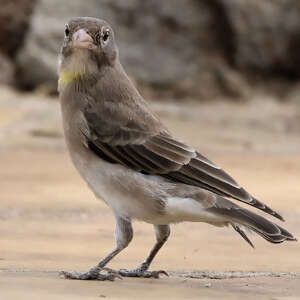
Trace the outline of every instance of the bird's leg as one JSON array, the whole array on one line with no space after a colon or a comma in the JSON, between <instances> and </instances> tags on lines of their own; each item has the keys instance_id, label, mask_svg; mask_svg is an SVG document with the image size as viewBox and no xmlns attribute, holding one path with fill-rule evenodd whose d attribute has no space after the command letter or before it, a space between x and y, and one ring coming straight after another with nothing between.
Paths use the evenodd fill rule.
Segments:
<instances>
[{"instance_id":1,"label":"bird's leg","mask_svg":"<svg viewBox=\"0 0 300 300\"><path fill-rule=\"evenodd\" d=\"M60 274L64 276L64 277L68 279L89 280L102 280L100 281L108 280L112 281L116 278L121 276L117 272L107 268L104 268L108 262L125 248L126 248L132 239L133 235L132 225L130 220L124 219L120 217L116 217L116 227L115 232L116 244L117 244L116 248L96 265L86 272L70 272L62 271Z\"/></svg>"},{"instance_id":2,"label":"bird's leg","mask_svg":"<svg viewBox=\"0 0 300 300\"><path fill-rule=\"evenodd\" d=\"M127 277L132 277L153 278L159 278L159 275L162 274L168 275L165 271L161 270L157 271L148 271L149 266L160 249L164 244L167 240L170 234L170 229L169 225L154 225L156 236L156 242L149 255L146 259L138 268L133 270L129 270L123 269L119 270L119 274L122 276Z\"/></svg>"}]
</instances>

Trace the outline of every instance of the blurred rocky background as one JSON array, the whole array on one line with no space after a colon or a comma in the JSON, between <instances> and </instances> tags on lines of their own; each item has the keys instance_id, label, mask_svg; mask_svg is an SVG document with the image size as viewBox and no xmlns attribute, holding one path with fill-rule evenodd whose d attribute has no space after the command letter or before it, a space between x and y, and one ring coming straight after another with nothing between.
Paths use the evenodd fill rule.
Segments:
<instances>
[{"instance_id":1,"label":"blurred rocky background","mask_svg":"<svg viewBox=\"0 0 300 300\"><path fill-rule=\"evenodd\" d=\"M296 0L163 0L84 0L0 0L0 142L0 148L8 145L60 147L64 145L62 137L59 104L57 100L57 58L67 21L73 16L95 16L107 20L115 30L121 58L126 70L145 98L151 101L153 108L164 117L164 121L181 137L197 146L197 140L203 150L214 151L253 150L279 152L296 152L300 150L300 2Z\"/></svg>"},{"instance_id":2,"label":"blurred rocky background","mask_svg":"<svg viewBox=\"0 0 300 300\"><path fill-rule=\"evenodd\" d=\"M1 0L0 21L0 82L12 85L26 91L39 90L49 94L55 94L57 77L56 70L58 53L64 30L64 25L72 16L93 16L103 18L112 24L116 32L122 62L130 76L148 98L160 98L209 100L224 97L231 99L251 99L254 92L259 91L283 100L298 101L300 70L300 2L296 0L184 0L179 1L167 0L151 0L145 1L131 0Z\"/></svg>"}]
</instances>

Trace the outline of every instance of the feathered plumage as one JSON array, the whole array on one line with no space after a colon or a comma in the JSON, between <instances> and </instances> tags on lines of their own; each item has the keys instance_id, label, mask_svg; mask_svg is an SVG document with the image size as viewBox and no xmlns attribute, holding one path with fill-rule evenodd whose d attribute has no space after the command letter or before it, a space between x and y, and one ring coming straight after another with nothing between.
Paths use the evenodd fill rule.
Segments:
<instances>
[{"instance_id":1,"label":"feathered plumage","mask_svg":"<svg viewBox=\"0 0 300 300\"><path fill-rule=\"evenodd\" d=\"M278 243L295 239L292 235L279 226L256 214L237 205L225 198L235 199L259 209L279 219L284 220L279 214L266 205L256 199L223 170L192 147L175 138L152 111L127 76L120 63L112 29L105 21L92 18L74 18L67 25L60 57L59 72L60 76L59 87L65 137L74 165L96 195L107 203L113 211L116 218L116 231L117 247L95 267L85 273L64 272L66 278L111 280L114 276L100 274L101 269L117 254L130 243L133 233L130 220L137 219L154 224L157 241L146 261L137 269L130 271L118 271L123 276L157 277L160 272L149 272L148 268L152 260L169 236L170 230L168 224L185 221L205 222L218 226L231 225L252 247L253 245L241 227L243 226L257 233L269 242Z\"/></svg>"}]
</instances>

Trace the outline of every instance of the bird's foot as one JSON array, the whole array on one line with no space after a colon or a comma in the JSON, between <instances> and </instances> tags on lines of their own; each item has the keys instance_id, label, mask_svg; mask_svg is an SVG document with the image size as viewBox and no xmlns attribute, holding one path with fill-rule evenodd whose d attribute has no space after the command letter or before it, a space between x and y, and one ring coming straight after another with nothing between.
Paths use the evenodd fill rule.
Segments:
<instances>
[{"instance_id":1,"label":"bird's foot","mask_svg":"<svg viewBox=\"0 0 300 300\"><path fill-rule=\"evenodd\" d=\"M117 278L122 279L118 272L108 268L104 268L94 267L89 270L90 271L84 272L72 272L62 271L61 270L60 275L67 279L86 280L95 280L104 281L108 280L109 281L113 281Z\"/></svg>"},{"instance_id":2,"label":"bird's foot","mask_svg":"<svg viewBox=\"0 0 300 300\"><path fill-rule=\"evenodd\" d=\"M148 278L159 278L160 274L161 275L169 276L167 272L162 270L156 271L149 271L145 268L142 266L136 269L130 270L125 269L121 269L118 271L119 275L123 276L124 277L131 277Z\"/></svg>"}]
</instances>

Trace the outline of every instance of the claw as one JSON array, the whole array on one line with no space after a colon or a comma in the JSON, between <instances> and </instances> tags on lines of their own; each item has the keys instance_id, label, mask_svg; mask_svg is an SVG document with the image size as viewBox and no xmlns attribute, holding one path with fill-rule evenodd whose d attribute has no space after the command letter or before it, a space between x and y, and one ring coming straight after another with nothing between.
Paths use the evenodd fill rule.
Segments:
<instances>
[{"instance_id":1,"label":"claw","mask_svg":"<svg viewBox=\"0 0 300 300\"><path fill-rule=\"evenodd\" d=\"M155 278L159 278L159 277L161 274L167 276L169 276L167 272L163 270L158 270L160 271L152 271L152 273L150 270L150 274L151 272L153 276Z\"/></svg>"},{"instance_id":2,"label":"claw","mask_svg":"<svg viewBox=\"0 0 300 300\"><path fill-rule=\"evenodd\" d=\"M161 274L166 276L169 277L169 274L165 271L163 270L159 270L158 273L159 276Z\"/></svg>"},{"instance_id":3,"label":"claw","mask_svg":"<svg viewBox=\"0 0 300 300\"><path fill-rule=\"evenodd\" d=\"M66 278L66 273L68 272L64 271L59 271L59 276L63 278Z\"/></svg>"}]
</instances>

